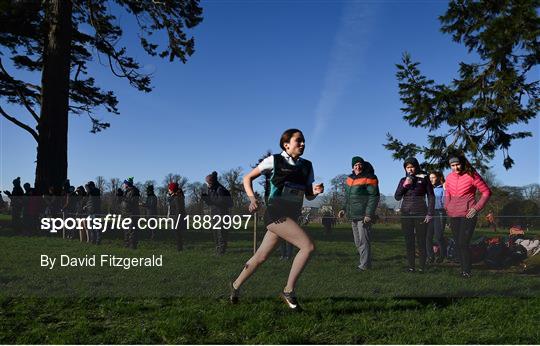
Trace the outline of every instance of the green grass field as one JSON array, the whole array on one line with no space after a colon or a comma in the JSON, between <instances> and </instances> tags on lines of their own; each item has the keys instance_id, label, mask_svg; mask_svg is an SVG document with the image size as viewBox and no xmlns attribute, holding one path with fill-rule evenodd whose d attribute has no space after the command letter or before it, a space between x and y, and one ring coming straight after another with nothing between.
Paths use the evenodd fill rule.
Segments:
<instances>
[{"instance_id":1,"label":"green grass field","mask_svg":"<svg viewBox=\"0 0 540 346\"><path fill-rule=\"evenodd\" d=\"M22 237L5 228L0 231L0 246L4 250L0 258L0 343L453 343L537 343L540 338L540 277L522 274L518 267L495 272L480 265L473 266L473 279L463 280L457 275L459 270L455 264L432 265L425 274L405 273L404 240L396 225L376 225L374 231L374 269L368 273L355 271L357 256L349 226L343 223L327 238L317 224L307 227L317 246L316 253L301 277L297 290L306 311L292 314L276 297L285 282L291 262L281 261L276 252L243 287L241 304L232 307L227 301L227 282L238 273L252 252L250 231L230 233L230 251L223 257L214 256L211 233L187 232L185 251L179 253L174 250L172 237L163 233L157 241L142 239L138 251L123 249L121 240L109 233L99 247L53 236ZM163 255L163 267L122 269L108 267L62 268L47 269L40 266L40 254L81 256L95 254L112 254L129 257ZM491 232L480 230L477 235Z\"/></svg>"}]
</instances>

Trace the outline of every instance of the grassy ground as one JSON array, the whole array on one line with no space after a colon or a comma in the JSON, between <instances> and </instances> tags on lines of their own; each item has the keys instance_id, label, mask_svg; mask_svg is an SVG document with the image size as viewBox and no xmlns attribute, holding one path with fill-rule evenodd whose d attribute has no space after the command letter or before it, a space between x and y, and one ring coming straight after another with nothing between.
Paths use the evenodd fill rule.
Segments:
<instances>
[{"instance_id":1,"label":"grassy ground","mask_svg":"<svg viewBox=\"0 0 540 346\"><path fill-rule=\"evenodd\" d=\"M226 302L227 283L240 269L250 254L251 238L249 232L231 232L230 252L221 258L213 255L211 234L188 232L186 250L180 254L174 250L172 238L165 236L156 241L142 240L138 251L122 249L120 240L108 233L103 245L98 247L53 237L21 237L6 229L0 230L0 247L5 250L0 259L0 343L537 343L540 337L537 325L540 315L540 277L521 274L518 268L492 272L481 266L474 266L472 280L462 280L457 274L459 269L453 264L433 266L423 275L405 273L404 242L397 226L376 225L374 232L374 270L362 273L355 270L357 257L348 225L341 225L330 237L324 237L318 225L308 227L317 244L317 252L299 281L298 292L306 311L298 314L290 313L276 297L285 282L290 262L280 261L277 252L243 288L243 298L239 306L231 306ZM118 256L140 256L163 255L163 267L122 269L109 267L63 268L48 269L40 267L40 254L81 256L96 254L114 254Z\"/></svg>"}]
</instances>

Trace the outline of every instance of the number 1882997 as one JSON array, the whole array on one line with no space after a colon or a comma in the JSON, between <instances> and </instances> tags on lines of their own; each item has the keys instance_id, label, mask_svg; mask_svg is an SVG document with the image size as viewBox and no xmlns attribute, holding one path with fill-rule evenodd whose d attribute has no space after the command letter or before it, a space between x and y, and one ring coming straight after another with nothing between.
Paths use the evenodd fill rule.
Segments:
<instances>
[{"instance_id":1,"label":"number 1882997","mask_svg":"<svg viewBox=\"0 0 540 346\"><path fill-rule=\"evenodd\" d=\"M183 219L185 223L187 229L191 230L210 229L225 229L227 230L232 229L236 230L241 229L248 229L248 224L252 217L252 215L186 215Z\"/></svg>"}]
</instances>

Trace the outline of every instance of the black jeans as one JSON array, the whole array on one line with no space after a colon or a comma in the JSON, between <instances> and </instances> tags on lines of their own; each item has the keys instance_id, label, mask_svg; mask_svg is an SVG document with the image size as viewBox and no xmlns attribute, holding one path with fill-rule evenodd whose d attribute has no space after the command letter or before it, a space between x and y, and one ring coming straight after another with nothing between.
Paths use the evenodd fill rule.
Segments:
<instances>
[{"instance_id":1,"label":"black jeans","mask_svg":"<svg viewBox=\"0 0 540 346\"><path fill-rule=\"evenodd\" d=\"M405 238L408 265L411 269L415 267L415 237L419 253L419 263L421 268L425 268L426 258L426 232L427 224L424 223L425 216L403 215L401 219L401 225Z\"/></svg>"},{"instance_id":2,"label":"black jeans","mask_svg":"<svg viewBox=\"0 0 540 346\"><path fill-rule=\"evenodd\" d=\"M445 241L444 235L444 231L446 222L446 215L444 210L435 210L435 214L432 220L428 223L427 228L426 249L428 258L434 258L433 244L434 246L433 239L435 237L436 242L439 246L439 258L447 258L446 250L447 245Z\"/></svg>"},{"instance_id":3,"label":"black jeans","mask_svg":"<svg viewBox=\"0 0 540 346\"><path fill-rule=\"evenodd\" d=\"M457 254L460 262L462 272L471 273L470 247L469 249L470 242L477 222L477 217L470 219L465 218L467 217L450 217L450 227L452 231L456 245Z\"/></svg>"}]
</instances>

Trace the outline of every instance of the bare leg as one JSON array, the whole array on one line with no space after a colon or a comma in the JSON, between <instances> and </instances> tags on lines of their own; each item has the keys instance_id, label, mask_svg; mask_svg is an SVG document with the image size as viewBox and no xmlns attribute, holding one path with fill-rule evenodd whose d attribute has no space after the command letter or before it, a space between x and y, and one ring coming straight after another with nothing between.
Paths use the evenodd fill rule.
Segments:
<instances>
[{"instance_id":1,"label":"bare leg","mask_svg":"<svg viewBox=\"0 0 540 346\"><path fill-rule=\"evenodd\" d=\"M233 283L234 289L239 289L244 282L251 276L262 263L264 263L275 247L279 241L279 237L275 233L267 231L265 235L261 244L254 254L246 263L243 270L238 277Z\"/></svg>"},{"instance_id":2,"label":"bare leg","mask_svg":"<svg viewBox=\"0 0 540 346\"><path fill-rule=\"evenodd\" d=\"M284 289L284 292L290 292L294 290L298 278L305 266L311 254L315 248L313 242L300 226L290 218L286 218L285 221L277 223L273 223L268 226L268 230L283 239L297 247L299 250L293 261L287 283Z\"/></svg>"}]
</instances>

